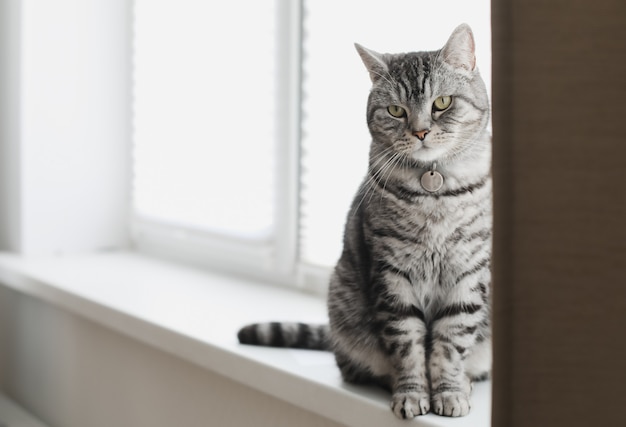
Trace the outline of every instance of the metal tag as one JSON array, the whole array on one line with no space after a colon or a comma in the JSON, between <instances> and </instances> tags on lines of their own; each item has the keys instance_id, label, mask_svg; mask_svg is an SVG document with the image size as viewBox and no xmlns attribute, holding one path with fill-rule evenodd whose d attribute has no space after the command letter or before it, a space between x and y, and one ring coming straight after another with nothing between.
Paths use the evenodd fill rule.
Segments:
<instances>
[{"instance_id":1,"label":"metal tag","mask_svg":"<svg viewBox=\"0 0 626 427\"><path fill-rule=\"evenodd\" d=\"M423 188L427 191L432 193L440 190L443 185L444 179L440 173L433 169L433 170L425 172L421 177L420 181Z\"/></svg>"}]
</instances>

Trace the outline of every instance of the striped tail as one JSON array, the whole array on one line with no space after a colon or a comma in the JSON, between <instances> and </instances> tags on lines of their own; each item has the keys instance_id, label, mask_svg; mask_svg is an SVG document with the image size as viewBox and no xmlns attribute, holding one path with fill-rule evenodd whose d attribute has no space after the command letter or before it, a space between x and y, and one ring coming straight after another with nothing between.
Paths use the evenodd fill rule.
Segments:
<instances>
[{"instance_id":1,"label":"striped tail","mask_svg":"<svg viewBox=\"0 0 626 427\"><path fill-rule=\"evenodd\" d=\"M302 323L284 322L273 322L269 323L260 323L248 325L240 329L238 333L239 343L246 344L264 346L318 350L330 350L330 344L329 329L328 325L314 325Z\"/></svg>"}]
</instances>

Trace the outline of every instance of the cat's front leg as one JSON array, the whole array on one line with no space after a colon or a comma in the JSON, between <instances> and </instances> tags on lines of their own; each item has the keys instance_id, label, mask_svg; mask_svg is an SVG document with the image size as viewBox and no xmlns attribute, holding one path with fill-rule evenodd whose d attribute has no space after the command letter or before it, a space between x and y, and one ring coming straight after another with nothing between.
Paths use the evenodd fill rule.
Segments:
<instances>
[{"instance_id":1,"label":"cat's front leg","mask_svg":"<svg viewBox=\"0 0 626 427\"><path fill-rule=\"evenodd\" d=\"M476 323L482 315L483 307L477 304L456 304L448 307L440 313L440 318L433 322L432 331L432 349L429 360L429 369L431 381L432 397L432 409L434 413L441 415L455 417L468 415L470 408L471 381L465 370L465 358L470 354L476 341L477 327Z\"/></svg>"},{"instance_id":2,"label":"cat's front leg","mask_svg":"<svg viewBox=\"0 0 626 427\"><path fill-rule=\"evenodd\" d=\"M408 293L403 294L402 289L410 284L401 283L401 278L393 278L393 273L387 272L387 277L381 279L376 306L375 315L380 347L387 359L390 367L390 384L392 392L391 408L397 417L407 419L428 413L430 409L430 390L426 370L426 354L425 345L427 330L423 314L415 305Z\"/></svg>"},{"instance_id":3,"label":"cat's front leg","mask_svg":"<svg viewBox=\"0 0 626 427\"><path fill-rule=\"evenodd\" d=\"M392 366L392 394L391 407L396 416L403 419L411 418L428 413L430 409L430 389L426 371L426 353L424 345L426 333L426 328L422 320L416 317L387 322L386 330L383 334L384 350L389 355Z\"/></svg>"}]
</instances>

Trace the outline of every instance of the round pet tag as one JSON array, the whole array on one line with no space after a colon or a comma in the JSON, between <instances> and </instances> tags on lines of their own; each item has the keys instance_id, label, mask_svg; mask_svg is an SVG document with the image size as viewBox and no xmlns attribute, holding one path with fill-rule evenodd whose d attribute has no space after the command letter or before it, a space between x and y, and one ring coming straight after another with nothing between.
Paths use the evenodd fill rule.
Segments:
<instances>
[{"instance_id":1,"label":"round pet tag","mask_svg":"<svg viewBox=\"0 0 626 427\"><path fill-rule=\"evenodd\" d=\"M435 192L439 190L443 186L444 178L440 173L435 170L431 170L424 173L421 177L420 181L422 186L426 191L431 192Z\"/></svg>"}]
</instances>

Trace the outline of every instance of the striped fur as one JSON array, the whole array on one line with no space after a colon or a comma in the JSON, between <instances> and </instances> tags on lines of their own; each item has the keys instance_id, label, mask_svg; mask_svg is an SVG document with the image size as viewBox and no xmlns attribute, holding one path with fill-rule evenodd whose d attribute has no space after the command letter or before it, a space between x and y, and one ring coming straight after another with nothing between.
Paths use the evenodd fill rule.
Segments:
<instances>
[{"instance_id":1,"label":"striped fur","mask_svg":"<svg viewBox=\"0 0 626 427\"><path fill-rule=\"evenodd\" d=\"M441 51L382 55L356 45L374 83L368 100L367 121L372 137L368 174L356 196L347 219L343 252L331 278L328 300L330 332L308 333L318 348L324 348L328 340L344 379L351 382L379 384L392 392L391 410L400 418L409 418L432 411L440 415L461 416L469 413L471 381L488 377L491 362L490 302L491 214L490 137L487 132L489 108L485 87L475 66L473 36L468 26L460 25ZM305 326L251 325L240 332L240 341L269 345L298 346L304 342ZM434 167L445 177L442 189L432 193L421 187L420 177ZM433 108L434 99L441 96L452 96L451 106L443 112ZM393 117L388 110L389 105L400 105L406 112L405 117Z\"/></svg>"},{"instance_id":2,"label":"striped fur","mask_svg":"<svg viewBox=\"0 0 626 427\"><path fill-rule=\"evenodd\" d=\"M319 350L331 350L328 325L312 325L303 323L289 322L271 322L269 323L260 323L248 325L240 329L238 336L239 341L246 344L276 347L295 348Z\"/></svg>"}]
</instances>

